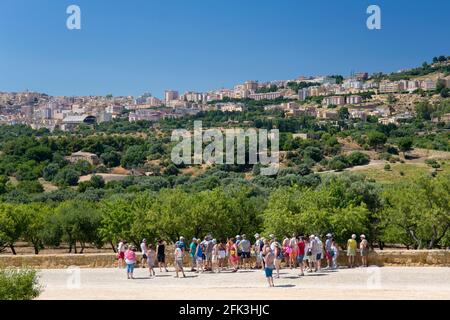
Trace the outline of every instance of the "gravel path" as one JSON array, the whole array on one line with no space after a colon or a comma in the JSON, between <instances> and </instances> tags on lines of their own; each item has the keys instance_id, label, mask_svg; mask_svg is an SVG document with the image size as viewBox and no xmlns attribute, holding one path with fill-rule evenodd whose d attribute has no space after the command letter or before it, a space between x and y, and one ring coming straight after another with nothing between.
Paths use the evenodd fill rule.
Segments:
<instances>
[{"instance_id":1,"label":"gravel path","mask_svg":"<svg viewBox=\"0 0 450 320\"><path fill-rule=\"evenodd\" d=\"M242 270L234 274L227 272L216 274L207 273L201 274L187 272L187 278L175 278L173 270L161 273L157 269L157 277L149 279L147 269L135 269L135 280L127 280L125 271L116 269L88 269L40 270L40 281L44 290L39 299L118 299L122 300L135 299L270 299L407 299L450 299L450 268L425 268L389 267L379 268L372 268L342 269L335 271L308 274L302 278L298 276L298 270L282 270L280 279L275 279L276 288L268 288L262 271Z\"/></svg>"}]
</instances>

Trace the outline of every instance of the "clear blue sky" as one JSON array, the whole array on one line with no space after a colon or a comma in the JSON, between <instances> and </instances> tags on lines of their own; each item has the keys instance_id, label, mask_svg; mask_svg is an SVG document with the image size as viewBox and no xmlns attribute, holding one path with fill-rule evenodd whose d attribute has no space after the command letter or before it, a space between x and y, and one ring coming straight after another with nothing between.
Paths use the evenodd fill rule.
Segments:
<instances>
[{"instance_id":1,"label":"clear blue sky","mask_svg":"<svg viewBox=\"0 0 450 320\"><path fill-rule=\"evenodd\" d=\"M167 89L204 91L222 87L229 87L246 80L270 80L294 78L300 75L339 74L348 75L351 71L386 72L415 66L437 55L450 55L450 30L449 23L450 1L445 0L257 0L31 0L0 0L0 91L19 91L27 89L57 95L103 95L109 93L116 95L136 95L148 91L159 97ZM78 4L82 11L82 31L70 31L66 29L66 7L71 4ZM382 31L371 31L366 28L366 10L369 4L379 4L382 10Z\"/></svg>"}]
</instances>

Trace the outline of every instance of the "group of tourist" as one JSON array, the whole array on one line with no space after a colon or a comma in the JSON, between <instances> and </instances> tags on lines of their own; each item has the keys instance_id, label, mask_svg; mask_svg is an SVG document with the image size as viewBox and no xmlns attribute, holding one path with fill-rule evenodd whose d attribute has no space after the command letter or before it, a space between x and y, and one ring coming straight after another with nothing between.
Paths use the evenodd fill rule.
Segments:
<instances>
[{"instance_id":1,"label":"group of tourist","mask_svg":"<svg viewBox=\"0 0 450 320\"><path fill-rule=\"evenodd\" d=\"M201 239L193 238L188 245L184 237L180 237L174 246L173 253L176 278L180 275L186 277L184 269L184 258L188 254L191 272L212 272L219 273L231 267L231 272L236 272L240 269L263 269L270 286L273 286L273 270L277 271L275 278L279 278L283 260L285 268L300 269L300 276L304 276L305 272L317 272L323 269L338 269L337 257L340 253L331 233L323 238L315 235L303 236L292 235L291 237L287 236L281 241L271 234L268 238L263 238L258 233L254 235L255 240L253 245L245 234L230 238L225 241L214 239L210 234ZM148 266L150 277L154 277L156 274L154 269L158 266L161 273L163 268L168 272L166 261L166 244L161 240L157 240L157 245L149 244L144 238L139 246L142 254L141 267ZM136 247L132 245L127 246L122 239L117 246L119 268L123 268L125 262L127 271L127 278L132 280L135 266L137 262ZM348 268L356 267L356 258L358 246L357 237L354 233L347 243ZM368 267L369 244L364 234L360 236L359 250L363 267ZM323 268L322 263L324 259L327 265ZM252 263L251 257L255 257L255 264Z\"/></svg>"}]
</instances>

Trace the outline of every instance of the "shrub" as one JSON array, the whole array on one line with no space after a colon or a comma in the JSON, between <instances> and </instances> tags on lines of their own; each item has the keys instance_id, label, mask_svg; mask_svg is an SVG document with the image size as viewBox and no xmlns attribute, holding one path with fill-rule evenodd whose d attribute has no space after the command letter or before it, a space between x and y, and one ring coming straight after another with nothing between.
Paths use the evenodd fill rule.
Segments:
<instances>
[{"instance_id":1,"label":"shrub","mask_svg":"<svg viewBox=\"0 0 450 320\"><path fill-rule=\"evenodd\" d=\"M386 171L390 171L391 170L391 166L388 164L387 163L384 167L385 172Z\"/></svg>"},{"instance_id":2,"label":"shrub","mask_svg":"<svg viewBox=\"0 0 450 320\"><path fill-rule=\"evenodd\" d=\"M37 271L33 270L18 270L8 269L6 270L0 270L0 300L30 300L38 297L41 292L41 289L38 283Z\"/></svg>"}]
</instances>

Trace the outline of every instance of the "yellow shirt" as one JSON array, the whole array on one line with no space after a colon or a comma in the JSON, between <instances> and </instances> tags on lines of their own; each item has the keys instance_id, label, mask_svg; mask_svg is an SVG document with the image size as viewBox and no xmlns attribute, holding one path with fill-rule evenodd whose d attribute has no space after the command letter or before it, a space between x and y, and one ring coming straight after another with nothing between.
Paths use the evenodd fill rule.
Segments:
<instances>
[{"instance_id":1,"label":"yellow shirt","mask_svg":"<svg viewBox=\"0 0 450 320\"><path fill-rule=\"evenodd\" d=\"M357 241L353 239L349 239L347 245L348 249L352 249L356 250L357 246Z\"/></svg>"}]
</instances>

